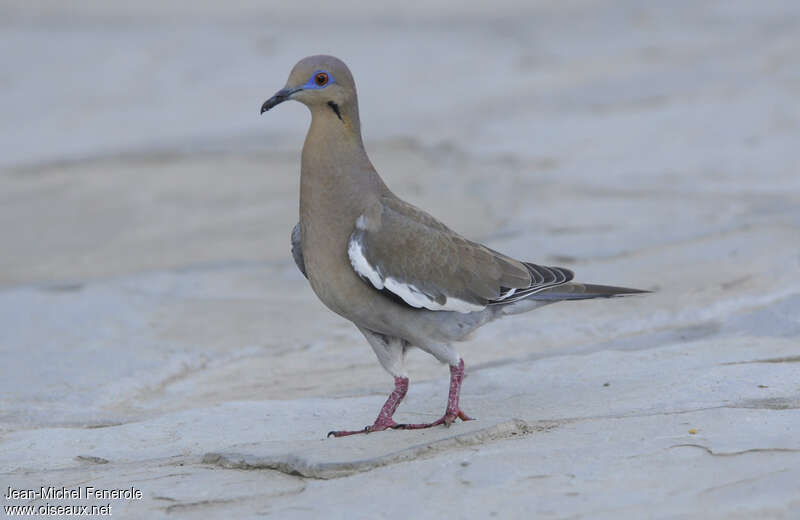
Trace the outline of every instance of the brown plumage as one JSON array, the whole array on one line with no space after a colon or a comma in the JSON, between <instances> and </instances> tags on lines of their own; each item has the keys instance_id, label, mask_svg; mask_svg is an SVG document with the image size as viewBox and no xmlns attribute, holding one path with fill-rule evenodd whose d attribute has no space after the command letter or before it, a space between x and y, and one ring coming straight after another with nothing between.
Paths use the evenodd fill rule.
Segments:
<instances>
[{"instance_id":1,"label":"brown plumage","mask_svg":"<svg viewBox=\"0 0 800 520\"><path fill-rule=\"evenodd\" d=\"M571 270L522 262L462 237L427 213L395 196L376 172L365 151L361 135L355 84L347 65L332 56L311 56L295 64L285 87L262 105L262 113L287 100L297 100L311 109L312 121L303 147L301 164L300 219L291 236L293 258L317 295L328 308L354 323L368 340L383 367L395 377L395 388L373 424L361 430L330 432L336 436L398 428L414 429L452 423L456 418L469 419L459 408L459 394L465 366L451 344L465 338L471 331L501 316L523 312L557 301L615 296L645 292L635 289L576 283ZM412 346L423 349L451 367L451 388L444 417L432 423L413 425L395 423L391 417L407 391L408 381L404 363L406 350Z\"/></svg>"},{"instance_id":2,"label":"brown plumage","mask_svg":"<svg viewBox=\"0 0 800 520\"><path fill-rule=\"evenodd\" d=\"M445 306L449 297L481 307L491 304L516 301L521 297L572 280L572 272L562 268L549 268L524 263L460 236L425 212L393 196L384 196L363 213L350 239L359 242L366 260L378 272L417 289L432 300L431 307Z\"/></svg>"}]
</instances>

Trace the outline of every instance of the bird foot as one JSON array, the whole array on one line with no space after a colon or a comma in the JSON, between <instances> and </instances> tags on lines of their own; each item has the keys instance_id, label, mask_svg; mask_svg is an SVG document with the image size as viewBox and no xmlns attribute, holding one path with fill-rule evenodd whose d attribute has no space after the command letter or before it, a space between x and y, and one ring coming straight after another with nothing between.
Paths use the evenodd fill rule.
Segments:
<instances>
[{"instance_id":1,"label":"bird foot","mask_svg":"<svg viewBox=\"0 0 800 520\"><path fill-rule=\"evenodd\" d=\"M360 430L348 431L330 431L327 435L327 437L341 437L359 434L366 434L374 432L383 431L387 429L403 429L405 425L396 423L393 419L383 420L380 417L373 425L369 425Z\"/></svg>"},{"instance_id":2,"label":"bird foot","mask_svg":"<svg viewBox=\"0 0 800 520\"><path fill-rule=\"evenodd\" d=\"M441 425L448 427L458 418L464 421L469 421L474 419L465 414L464 412L459 409L454 411L448 410L445 415L436 421L430 423L410 424L404 424L398 425L398 429L404 429L408 430L419 429L423 429Z\"/></svg>"},{"instance_id":3,"label":"bird foot","mask_svg":"<svg viewBox=\"0 0 800 520\"><path fill-rule=\"evenodd\" d=\"M460 410L453 412L447 412L442 418L430 423L407 424L401 423L397 423L391 419L388 421L376 421L373 425L369 425L360 430L346 431L348 430L338 431L330 431L326 437L342 437L359 434L365 434L392 429L412 430L429 428L441 425L448 427L458 419L465 421L475 420Z\"/></svg>"}]
</instances>

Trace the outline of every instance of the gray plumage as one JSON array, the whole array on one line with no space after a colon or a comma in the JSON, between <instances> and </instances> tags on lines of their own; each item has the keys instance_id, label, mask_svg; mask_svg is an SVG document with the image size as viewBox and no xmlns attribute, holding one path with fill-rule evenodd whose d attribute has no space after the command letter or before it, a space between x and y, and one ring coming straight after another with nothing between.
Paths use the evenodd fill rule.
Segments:
<instances>
[{"instance_id":1,"label":"gray plumage","mask_svg":"<svg viewBox=\"0 0 800 520\"><path fill-rule=\"evenodd\" d=\"M301 241L300 223L298 222L295 226L292 231L290 240L291 244L291 252L296 265L305 278L307 278L304 263Z\"/></svg>"}]
</instances>

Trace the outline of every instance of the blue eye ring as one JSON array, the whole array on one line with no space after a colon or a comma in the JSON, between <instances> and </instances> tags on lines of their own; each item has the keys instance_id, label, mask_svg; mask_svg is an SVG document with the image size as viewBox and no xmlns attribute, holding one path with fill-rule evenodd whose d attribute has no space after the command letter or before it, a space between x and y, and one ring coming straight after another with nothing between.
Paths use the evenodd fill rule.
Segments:
<instances>
[{"instance_id":1,"label":"blue eye ring","mask_svg":"<svg viewBox=\"0 0 800 520\"><path fill-rule=\"evenodd\" d=\"M305 89L321 89L325 88L331 84L335 82L333 77L328 71L324 70L316 70L311 76L303 87Z\"/></svg>"}]
</instances>

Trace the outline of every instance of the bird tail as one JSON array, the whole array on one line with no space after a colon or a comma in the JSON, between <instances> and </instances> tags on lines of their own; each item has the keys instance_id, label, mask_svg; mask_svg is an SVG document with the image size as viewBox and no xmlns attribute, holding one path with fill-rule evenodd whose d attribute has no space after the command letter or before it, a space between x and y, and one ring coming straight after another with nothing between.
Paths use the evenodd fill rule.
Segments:
<instances>
[{"instance_id":1,"label":"bird tail","mask_svg":"<svg viewBox=\"0 0 800 520\"><path fill-rule=\"evenodd\" d=\"M570 282L541 291L533 294L526 299L541 301L578 300L598 298L607 298L637 294L650 293L651 291L623 287L609 286L593 284L586 284Z\"/></svg>"},{"instance_id":2,"label":"bird tail","mask_svg":"<svg viewBox=\"0 0 800 520\"><path fill-rule=\"evenodd\" d=\"M544 306L561 301L570 300L581 300L597 298L608 298L647 293L652 291L641 290L630 288L569 282L564 284L543 290L532 294L522 299L509 304L500 306L495 312L497 316L520 314Z\"/></svg>"}]
</instances>

